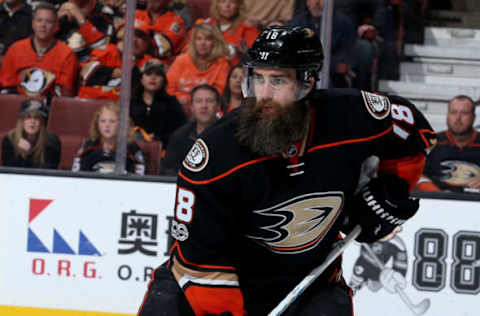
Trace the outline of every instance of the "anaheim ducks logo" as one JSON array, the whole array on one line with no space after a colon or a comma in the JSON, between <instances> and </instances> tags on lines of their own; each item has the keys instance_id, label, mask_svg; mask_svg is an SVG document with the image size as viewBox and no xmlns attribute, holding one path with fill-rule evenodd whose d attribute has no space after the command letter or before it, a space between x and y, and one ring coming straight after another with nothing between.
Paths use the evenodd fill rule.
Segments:
<instances>
[{"instance_id":1,"label":"anaheim ducks logo","mask_svg":"<svg viewBox=\"0 0 480 316\"><path fill-rule=\"evenodd\" d=\"M475 178L480 177L480 167L477 165L469 162L452 160L442 162L441 165L446 168L441 172L445 175L440 178L440 180L450 185L455 186L465 186Z\"/></svg>"},{"instance_id":2,"label":"anaheim ducks logo","mask_svg":"<svg viewBox=\"0 0 480 316\"><path fill-rule=\"evenodd\" d=\"M342 192L327 192L325 193L313 193L296 197L267 209L254 211L254 213L266 218L255 222L270 222L271 224L258 227L254 233L246 236L265 246L275 253L292 254L305 252L313 248L321 241L337 218L342 209L344 197Z\"/></svg>"},{"instance_id":3,"label":"anaheim ducks logo","mask_svg":"<svg viewBox=\"0 0 480 316\"><path fill-rule=\"evenodd\" d=\"M380 120L386 118L390 114L391 106L390 100L384 96L364 91L362 91L362 95L367 109L370 114L376 119Z\"/></svg>"},{"instance_id":4,"label":"anaheim ducks logo","mask_svg":"<svg viewBox=\"0 0 480 316\"><path fill-rule=\"evenodd\" d=\"M40 68L29 68L21 71L20 75L21 79L20 85L20 89L23 94L30 96L37 96L44 95L50 88L54 82L56 77L53 73Z\"/></svg>"},{"instance_id":5,"label":"anaheim ducks logo","mask_svg":"<svg viewBox=\"0 0 480 316\"><path fill-rule=\"evenodd\" d=\"M203 140L198 138L190 150L187 154L183 162L183 166L187 169L194 172L198 172L202 170L207 165L209 158L209 151L207 146Z\"/></svg>"}]
</instances>

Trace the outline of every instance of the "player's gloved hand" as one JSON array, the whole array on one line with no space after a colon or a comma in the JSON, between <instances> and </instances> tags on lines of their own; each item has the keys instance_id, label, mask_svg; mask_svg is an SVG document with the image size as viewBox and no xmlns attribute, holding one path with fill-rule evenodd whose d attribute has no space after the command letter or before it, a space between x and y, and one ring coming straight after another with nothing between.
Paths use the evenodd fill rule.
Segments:
<instances>
[{"instance_id":1,"label":"player's gloved hand","mask_svg":"<svg viewBox=\"0 0 480 316\"><path fill-rule=\"evenodd\" d=\"M386 268L381 271L379 278L379 280L382 285L387 292L391 293L395 293L400 289L404 289L406 286L406 281L403 275L400 273L394 270L389 268Z\"/></svg>"},{"instance_id":2,"label":"player's gloved hand","mask_svg":"<svg viewBox=\"0 0 480 316\"><path fill-rule=\"evenodd\" d=\"M409 186L407 182L395 175L382 174L377 178L373 178L356 194L348 207L344 221L343 232L349 232L358 223L362 228L362 233L355 239L360 242L372 243L387 235L395 229L395 227L401 225L415 214L419 207L419 200L409 196Z\"/></svg>"},{"instance_id":3,"label":"player's gloved hand","mask_svg":"<svg viewBox=\"0 0 480 316\"><path fill-rule=\"evenodd\" d=\"M234 315L230 312L223 312L219 314L205 314L205 316L232 316Z\"/></svg>"}]
</instances>

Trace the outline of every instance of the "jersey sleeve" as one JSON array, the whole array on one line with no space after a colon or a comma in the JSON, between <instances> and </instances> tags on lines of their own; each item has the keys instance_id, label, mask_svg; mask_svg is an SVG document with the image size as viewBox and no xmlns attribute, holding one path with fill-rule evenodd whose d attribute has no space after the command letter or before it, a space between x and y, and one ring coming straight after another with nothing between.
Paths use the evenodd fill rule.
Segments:
<instances>
[{"instance_id":1,"label":"jersey sleeve","mask_svg":"<svg viewBox=\"0 0 480 316\"><path fill-rule=\"evenodd\" d=\"M410 191L414 188L421 176L425 165L426 156L436 143L437 137L429 123L422 114L410 101L398 96L390 96L389 99L391 108L390 113L391 127L392 131L386 136L384 144L381 148L379 154L380 161L378 172L394 174L407 181L410 185Z\"/></svg>"},{"instance_id":2,"label":"jersey sleeve","mask_svg":"<svg viewBox=\"0 0 480 316\"><path fill-rule=\"evenodd\" d=\"M66 57L60 71L59 77L56 82L56 83L67 88L72 92L76 90L76 82L78 74L79 67L78 60L76 56L72 51Z\"/></svg>"},{"instance_id":3,"label":"jersey sleeve","mask_svg":"<svg viewBox=\"0 0 480 316\"><path fill-rule=\"evenodd\" d=\"M18 52L15 44L8 49L0 68L0 87L5 88L12 87L16 87L17 83L17 73L15 67L15 56L17 56Z\"/></svg>"},{"instance_id":4,"label":"jersey sleeve","mask_svg":"<svg viewBox=\"0 0 480 316\"><path fill-rule=\"evenodd\" d=\"M178 175L176 198L174 210L174 220L172 226L172 236L175 240L171 249L170 268L193 310L195 315L218 314L225 312L230 312L235 316L245 315L243 298L239 285L238 275L232 259L235 248L234 236L237 234L234 216L225 201L224 183L209 176L211 168L208 162L209 158L208 148L205 142L199 138L189 152Z\"/></svg>"}]
</instances>

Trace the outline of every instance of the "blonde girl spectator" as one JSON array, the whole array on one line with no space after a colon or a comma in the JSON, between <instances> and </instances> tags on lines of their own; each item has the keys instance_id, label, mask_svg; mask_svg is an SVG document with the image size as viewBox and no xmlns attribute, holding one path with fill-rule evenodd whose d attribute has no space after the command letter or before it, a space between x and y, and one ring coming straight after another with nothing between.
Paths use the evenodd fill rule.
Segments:
<instances>
[{"instance_id":1,"label":"blonde girl spectator","mask_svg":"<svg viewBox=\"0 0 480 316\"><path fill-rule=\"evenodd\" d=\"M247 19L246 14L246 8L244 0L212 0L210 10L210 16L206 18L197 20L195 24L204 23L208 23L217 26L220 30L225 41L228 45L232 64L236 64L252 45L259 33L257 27L255 26L256 22L252 19Z\"/></svg>"},{"instance_id":2,"label":"blonde girl spectator","mask_svg":"<svg viewBox=\"0 0 480 316\"><path fill-rule=\"evenodd\" d=\"M223 93L230 65L228 59L228 49L219 31L215 26L208 24L200 24L193 27L192 37L187 46L187 51L177 57L167 72L167 93L176 96L179 102L183 105L188 116L190 113L190 93L193 88L201 84L209 84L215 87L221 93Z\"/></svg>"},{"instance_id":3,"label":"blonde girl spectator","mask_svg":"<svg viewBox=\"0 0 480 316\"><path fill-rule=\"evenodd\" d=\"M48 115L48 109L41 101L34 99L27 99L22 103L16 127L10 131L3 139L2 144L2 160L4 166L17 167L34 168L57 169L60 160L61 144L59 138L53 133L46 130L46 123Z\"/></svg>"},{"instance_id":4,"label":"blonde girl spectator","mask_svg":"<svg viewBox=\"0 0 480 316\"><path fill-rule=\"evenodd\" d=\"M114 171L115 166L116 143L118 131L119 107L117 103L113 102L104 105L95 112L90 126L89 137L82 145L77 154L77 156L74 160L72 170L75 171L93 171L103 173L109 173ZM134 173L142 176L145 172L145 165L143 153L135 142L133 130L130 130L127 148L126 169L128 173Z\"/></svg>"},{"instance_id":5,"label":"blonde girl spectator","mask_svg":"<svg viewBox=\"0 0 480 316\"><path fill-rule=\"evenodd\" d=\"M227 84L223 93L222 98L224 108L222 112L227 113L234 109L238 107L244 99L241 86L243 75L243 69L241 65L236 65L230 69L227 79Z\"/></svg>"}]
</instances>

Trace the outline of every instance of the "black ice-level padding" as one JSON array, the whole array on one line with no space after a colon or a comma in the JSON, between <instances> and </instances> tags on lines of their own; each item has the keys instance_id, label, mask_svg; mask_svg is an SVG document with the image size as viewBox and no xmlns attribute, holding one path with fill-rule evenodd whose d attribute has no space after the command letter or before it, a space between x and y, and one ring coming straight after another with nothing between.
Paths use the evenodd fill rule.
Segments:
<instances>
[{"instance_id":1,"label":"black ice-level padding","mask_svg":"<svg viewBox=\"0 0 480 316\"><path fill-rule=\"evenodd\" d=\"M344 231L348 232L351 227L356 224L360 224L362 228L362 232L356 240L360 242L372 243L384 237L394 230L395 227L401 225L418 211L419 205L419 200L409 196L409 186L406 181L394 175L385 174L381 174L378 178L374 178L359 191L354 197L351 203L347 206L344 223Z\"/></svg>"},{"instance_id":2,"label":"black ice-level padding","mask_svg":"<svg viewBox=\"0 0 480 316\"><path fill-rule=\"evenodd\" d=\"M287 68L303 70L320 71L322 67L324 57L322 45L319 38L311 29L298 26L293 27L289 26L282 27L274 26L266 29L259 35L248 52L248 59L245 64L246 66L257 67L266 67Z\"/></svg>"}]
</instances>

